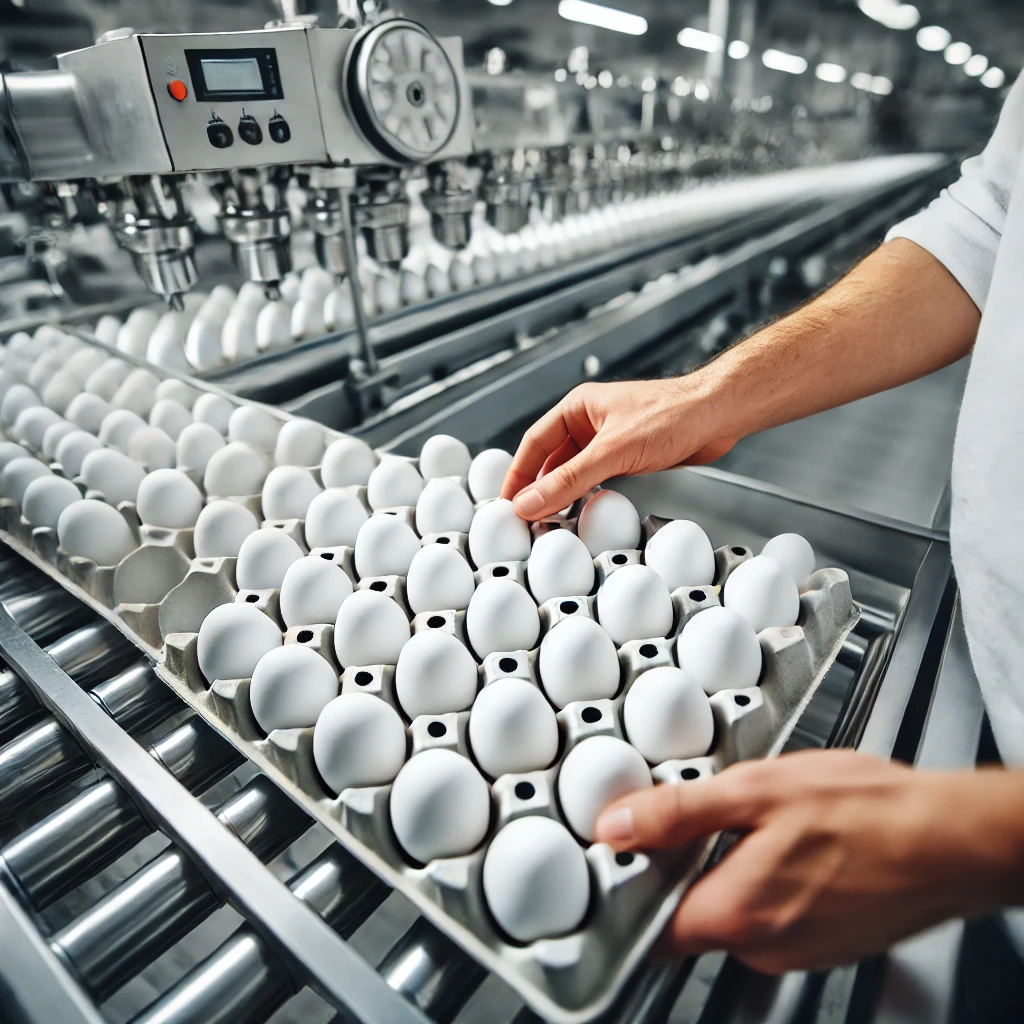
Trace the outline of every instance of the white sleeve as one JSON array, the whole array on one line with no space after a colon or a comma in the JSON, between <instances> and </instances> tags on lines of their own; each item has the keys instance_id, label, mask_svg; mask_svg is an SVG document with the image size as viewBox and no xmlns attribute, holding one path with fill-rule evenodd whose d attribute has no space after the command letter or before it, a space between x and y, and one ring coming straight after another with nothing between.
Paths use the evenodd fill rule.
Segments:
<instances>
[{"instance_id":1,"label":"white sleeve","mask_svg":"<svg viewBox=\"0 0 1024 1024\"><path fill-rule=\"evenodd\" d=\"M925 209L892 228L885 239L907 238L931 253L950 271L980 309L984 308L990 285L997 250L1001 240L1024 139L1024 78L1022 74L1009 92L993 136L982 153L965 161L961 168L961 177L946 189Z\"/></svg>"}]
</instances>

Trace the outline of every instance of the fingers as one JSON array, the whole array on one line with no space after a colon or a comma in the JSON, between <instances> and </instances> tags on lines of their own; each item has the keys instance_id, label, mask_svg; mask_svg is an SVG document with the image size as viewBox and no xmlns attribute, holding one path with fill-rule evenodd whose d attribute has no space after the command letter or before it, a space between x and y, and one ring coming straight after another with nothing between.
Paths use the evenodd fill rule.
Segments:
<instances>
[{"instance_id":1,"label":"fingers","mask_svg":"<svg viewBox=\"0 0 1024 1024\"><path fill-rule=\"evenodd\" d=\"M523 519L534 520L553 514L565 508L596 485L617 474L617 456L611 447L595 440L576 455L556 467L517 495L514 501L515 512Z\"/></svg>"},{"instance_id":2,"label":"fingers","mask_svg":"<svg viewBox=\"0 0 1024 1024\"><path fill-rule=\"evenodd\" d=\"M538 420L524 435L503 483L501 497L511 499L536 480L549 456L555 453L571 435L564 418L561 403Z\"/></svg>"}]
</instances>

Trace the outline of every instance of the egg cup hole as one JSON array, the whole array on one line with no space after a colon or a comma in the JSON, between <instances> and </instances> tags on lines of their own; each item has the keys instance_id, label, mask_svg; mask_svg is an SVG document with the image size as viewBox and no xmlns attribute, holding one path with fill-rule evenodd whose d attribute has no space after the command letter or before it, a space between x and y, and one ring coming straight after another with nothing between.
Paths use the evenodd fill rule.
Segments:
<instances>
[{"instance_id":1,"label":"egg cup hole","mask_svg":"<svg viewBox=\"0 0 1024 1024\"><path fill-rule=\"evenodd\" d=\"M320 555L321 558L328 561L333 561L335 556L333 552L321 552Z\"/></svg>"},{"instance_id":2,"label":"egg cup hole","mask_svg":"<svg viewBox=\"0 0 1024 1024\"><path fill-rule=\"evenodd\" d=\"M625 867L632 865L635 859L635 854L628 851L620 851L615 854L615 861L618 866Z\"/></svg>"},{"instance_id":3,"label":"egg cup hole","mask_svg":"<svg viewBox=\"0 0 1024 1024\"><path fill-rule=\"evenodd\" d=\"M699 779L701 775L700 771L698 769L691 767L687 767L680 770L680 778L684 781L693 781Z\"/></svg>"},{"instance_id":4,"label":"egg cup hole","mask_svg":"<svg viewBox=\"0 0 1024 1024\"><path fill-rule=\"evenodd\" d=\"M707 599L707 595L705 591L701 590L691 590L688 595L689 599L696 602L702 602Z\"/></svg>"},{"instance_id":5,"label":"egg cup hole","mask_svg":"<svg viewBox=\"0 0 1024 1024\"><path fill-rule=\"evenodd\" d=\"M579 610L579 606L578 602L570 600L564 600L559 605L559 610L566 615L574 613Z\"/></svg>"},{"instance_id":6,"label":"egg cup hole","mask_svg":"<svg viewBox=\"0 0 1024 1024\"><path fill-rule=\"evenodd\" d=\"M446 545L451 543L451 538L447 536L438 536L435 542L439 544L443 544Z\"/></svg>"},{"instance_id":7,"label":"egg cup hole","mask_svg":"<svg viewBox=\"0 0 1024 1024\"><path fill-rule=\"evenodd\" d=\"M491 571L492 578L502 578L508 576L510 571L508 567L503 565L497 565Z\"/></svg>"},{"instance_id":8,"label":"egg cup hole","mask_svg":"<svg viewBox=\"0 0 1024 1024\"><path fill-rule=\"evenodd\" d=\"M659 650L656 645L649 643L645 643L639 647L639 654L645 658L654 658L659 654Z\"/></svg>"},{"instance_id":9,"label":"egg cup hole","mask_svg":"<svg viewBox=\"0 0 1024 1024\"><path fill-rule=\"evenodd\" d=\"M427 626L432 629L442 628L446 623L446 617L439 615L434 615L427 619Z\"/></svg>"},{"instance_id":10,"label":"egg cup hole","mask_svg":"<svg viewBox=\"0 0 1024 1024\"><path fill-rule=\"evenodd\" d=\"M628 562L628 557L624 554L619 553L612 556L611 560L613 564L618 565L624 565Z\"/></svg>"},{"instance_id":11,"label":"egg cup hole","mask_svg":"<svg viewBox=\"0 0 1024 1024\"><path fill-rule=\"evenodd\" d=\"M750 704L750 696L743 694L736 694L733 699L736 705L744 708Z\"/></svg>"},{"instance_id":12,"label":"egg cup hole","mask_svg":"<svg viewBox=\"0 0 1024 1024\"><path fill-rule=\"evenodd\" d=\"M299 632L296 636L296 641L301 644L309 643L314 637L314 633L312 630L304 629Z\"/></svg>"},{"instance_id":13,"label":"egg cup hole","mask_svg":"<svg viewBox=\"0 0 1024 1024\"><path fill-rule=\"evenodd\" d=\"M747 555L747 548L740 546L732 546L730 549L733 554L739 557L743 557Z\"/></svg>"},{"instance_id":14,"label":"egg cup hole","mask_svg":"<svg viewBox=\"0 0 1024 1024\"><path fill-rule=\"evenodd\" d=\"M528 800L533 798L536 794L536 790L533 784L527 781L523 781L516 784L514 791L516 797L521 800Z\"/></svg>"},{"instance_id":15,"label":"egg cup hole","mask_svg":"<svg viewBox=\"0 0 1024 1024\"><path fill-rule=\"evenodd\" d=\"M255 604L259 602L260 598L257 593L251 593L245 596L245 603Z\"/></svg>"},{"instance_id":16,"label":"egg cup hole","mask_svg":"<svg viewBox=\"0 0 1024 1024\"><path fill-rule=\"evenodd\" d=\"M427 731L432 738L443 738L447 733L447 727L443 722L437 721L433 721L428 724Z\"/></svg>"},{"instance_id":17,"label":"egg cup hole","mask_svg":"<svg viewBox=\"0 0 1024 1024\"><path fill-rule=\"evenodd\" d=\"M519 666L518 658L504 657L499 660L498 666L501 671L505 673L510 674L518 670Z\"/></svg>"},{"instance_id":18,"label":"egg cup hole","mask_svg":"<svg viewBox=\"0 0 1024 1024\"><path fill-rule=\"evenodd\" d=\"M360 671L355 674L354 680L358 686L367 686L371 684L374 678L372 673L367 671Z\"/></svg>"},{"instance_id":19,"label":"egg cup hole","mask_svg":"<svg viewBox=\"0 0 1024 1024\"><path fill-rule=\"evenodd\" d=\"M369 589L376 592L382 592L387 590L387 583L381 579L373 582L369 585Z\"/></svg>"},{"instance_id":20,"label":"egg cup hole","mask_svg":"<svg viewBox=\"0 0 1024 1024\"><path fill-rule=\"evenodd\" d=\"M602 712L598 707L589 706L582 709L580 715L583 721L588 724L594 724L600 721L604 717Z\"/></svg>"}]
</instances>

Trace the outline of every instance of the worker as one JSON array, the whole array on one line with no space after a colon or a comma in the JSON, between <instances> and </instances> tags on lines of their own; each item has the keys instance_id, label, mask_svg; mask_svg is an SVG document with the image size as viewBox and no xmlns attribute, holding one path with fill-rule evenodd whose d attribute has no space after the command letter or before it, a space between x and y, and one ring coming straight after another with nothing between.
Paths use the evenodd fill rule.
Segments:
<instances>
[{"instance_id":1,"label":"worker","mask_svg":"<svg viewBox=\"0 0 1024 1024\"><path fill-rule=\"evenodd\" d=\"M663 946L677 957L724 948L761 971L826 968L882 951L897 940L954 916L973 918L1024 902L1024 445L1024 76L1014 84L986 150L963 164L960 178L923 211L894 228L881 246L823 294L683 377L651 381L583 384L527 430L504 483L503 495L527 521L553 514L608 478L714 461L746 436L913 380L973 353L955 441L952 471L951 547L971 655L1005 769L947 772L918 771L849 751L810 751L734 766L711 779L684 786L662 785L625 797L603 810L596 837L619 850L676 846L723 829L743 835L726 858L691 887L665 932ZM1013 963L1018 986L1024 970L1013 949L1024 949L1024 926L1007 914L1008 949L991 952L991 964ZM1024 1011L1018 1002L973 1020L1020 1020Z\"/></svg>"}]
</instances>

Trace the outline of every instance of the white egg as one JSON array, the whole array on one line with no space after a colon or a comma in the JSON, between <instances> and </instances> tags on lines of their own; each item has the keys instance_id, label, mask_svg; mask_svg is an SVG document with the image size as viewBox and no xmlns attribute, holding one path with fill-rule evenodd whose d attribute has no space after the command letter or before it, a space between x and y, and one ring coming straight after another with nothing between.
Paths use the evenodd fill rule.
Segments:
<instances>
[{"instance_id":1,"label":"white egg","mask_svg":"<svg viewBox=\"0 0 1024 1024\"><path fill-rule=\"evenodd\" d=\"M727 688L745 688L757 685L762 667L762 655L755 631L746 619L728 608L713 607L699 612L691 618L681 632L676 645L677 660L680 666L701 685L705 692L710 695Z\"/></svg>"},{"instance_id":2,"label":"white egg","mask_svg":"<svg viewBox=\"0 0 1024 1024\"><path fill-rule=\"evenodd\" d=\"M184 311L169 310L163 314L148 341L145 357L147 361L164 369L184 373L191 373L192 367L185 353L185 342L191 319Z\"/></svg>"},{"instance_id":3,"label":"white egg","mask_svg":"<svg viewBox=\"0 0 1024 1024\"><path fill-rule=\"evenodd\" d=\"M184 348L185 357L191 368L200 371L210 370L218 366L224 359L222 344L223 321L202 310L192 322L185 339Z\"/></svg>"},{"instance_id":4,"label":"white egg","mask_svg":"<svg viewBox=\"0 0 1024 1024\"><path fill-rule=\"evenodd\" d=\"M321 475L326 488L366 485L377 464L377 459L372 449L362 440L352 437L344 437L332 442L327 448L323 456L321 467Z\"/></svg>"},{"instance_id":5,"label":"white egg","mask_svg":"<svg viewBox=\"0 0 1024 1024\"><path fill-rule=\"evenodd\" d=\"M250 705L257 723L266 734L277 729L304 728L313 727L327 704L338 696L339 679L328 661L313 650L300 644L290 644L273 648L262 656L253 670L249 692Z\"/></svg>"},{"instance_id":6,"label":"white egg","mask_svg":"<svg viewBox=\"0 0 1024 1024\"><path fill-rule=\"evenodd\" d=\"M209 458L203 478L205 492L211 496L240 496L260 493L268 472L265 457L247 444L240 442L233 442L213 453Z\"/></svg>"},{"instance_id":7,"label":"white egg","mask_svg":"<svg viewBox=\"0 0 1024 1024\"><path fill-rule=\"evenodd\" d=\"M20 383L11 386L7 391L0 405L0 421L8 428L12 427L20 414L27 409L41 404L40 398L32 388Z\"/></svg>"},{"instance_id":8,"label":"white egg","mask_svg":"<svg viewBox=\"0 0 1024 1024\"><path fill-rule=\"evenodd\" d=\"M223 283L219 283L211 291L207 301L208 304L215 304L222 308L230 308L237 299L237 294L232 287Z\"/></svg>"},{"instance_id":9,"label":"white egg","mask_svg":"<svg viewBox=\"0 0 1024 1024\"><path fill-rule=\"evenodd\" d=\"M335 623L341 605L353 592L352 583L347 574L333 561L326 560L315 555L310 555L293 562L288 568L281 583L280 604L281 614L286 626Z\"/></svg>"},{"instance_id":10,"label":"white egg","mask_svg":"<svg viewBox=\"0 0 1024 1024\"><path fill-rule=\"evenodd\" d=\"M373 283L372 297L374 306L378 313L383 314L391 313L399 309L401 305L397 279L395 275L389 272L385 272L377 275Z\"/></svg>"},{"instance_id":11,"label":"white egg","mask_svg":"<svg viewBox=\"0 0 1024 1024\"><path fill-rule=\"evenodd\" d=\"M416 503L416 528L421 537L434 533L455 532L464 533L468 531L473 520L474 513L473 504L468 494L455 480L436 478L428 480Z\"/></svg>"},{"instance_id":12,"label":"white egg","mask_svg":"<svg viewBox=\"0 0 1024 1024\"><path fill-rule=\"evenodd\" d=\"M264 285L246 279L238 290L234 308L245 308L255 310L261 309L267 302Z\"/></svg>"},{"instance_id":13,"label":"white egg","mask_svg":"<svg viewBox=\"0 0 1024 1024\"><path fill-rule=\"evenodd\" d=\"M619 691L620 669L616 650L612 639L598 623L583 616L570 616L556 624L545 636L540 644L538 666L542 685L550 701L560 709L574 701L612 698Z\"/></svg>"},{"instance_id":14,"label":"white egg","mask_svg":"<svg viewBox=\"0 0 1024 1024\"><path fill-rule=\"evenodd\" d=\"M471 262L471 269L475 283L482 286L491 286L497 281L497 267L494 258L489 255L479 255L474 257Z\"/></svg>"},{"instance_id":15,"label":"white egg","mask_svg":"<svg viewBox=\"0 0 1024 1024\"><path fill-rule=\"evenodd\" d=\"M406 593L409 604L414 613L451 609L460 610L467 608L474 592L475 584L473 571L458 550L441 544L428 544L420 549L414 556L409 566L406 581Z\"/></svg>"},{"instance_id":16,"label":"white egg","mask_svg":"<svg viewBox=\"0 0 1024 1024\"><path fill-rule=\"evenodd\" d=\"M427 288L423 277L414 271L406 268L400 272L399 295L402 305L409 306L419 304L427 299Z\"/></svg>"},{"instance_id":17,"label":"white egg","mask_svg":"<svg viewBox=\"0 0 1024 1024\"><path fill-rule=\"evenodd\" d=\"M193 470L198 476L202 477L213 454L225 447L226 442L221 434L213 427L207 423L199 423L193 422L182 429L174 443L175 462L177 466Z\"/></svg>"},{"instance_id":18,"label":"white egg","mask_svg":"<svg viewBox=\"0 0 1024 1024\"><path fill-rule=\"evenodd\" d=\"M212 426L223 436L227 436L230 418L236 407L226 397L210 392L204 392L195 401L192 411L194 421L206 423Z\"/></svg>"},{"instance_id":19,"label":"white egg","mask_svg":"<svg viewBox=\"0 0 1024 1024\"><path fill-rule=\"evenodd\" d=\"M762 555L743 562L730 573L723 589L723 605L745 617L757 633L764 628L792 626L796 623L800 608L799 591L788 567L777 559Z\"/></svg>"},{"instance_id":20,"label":"white egg","mask_svg":"<svg viewBox=\"0 0 1024 1024\"><path fill-rule=\"evenodd\" d=\"M61 417L54 411L42 406L36 406L24 410L18 417L12 429L12 434L19 441L35 451L41 451L43 439L48 428L61 421Z\"/></svg>"},{"instance_id":21,"label":"white egg","mask_svg":"<svg viewBox=\"0 0 1024 1024\"><path fill-rule=\"evenodd\" d=\"M491 807L488 786L481 775L468 759L450 750L433 748L423 751L406 763L395 778L390 797L390 816L397 842L413 860L423 863L439 858L466 855L480 845L486 835L490 820Z\"/></svg>"},{"instance_id":22,"label":"white egg","mask_svg":"<svg viewBox=\"0 0 1024 1024\"><path fill-rule=\"evenodd\" d=\"M186 529L194 527L203 506L203 494L187 475L179 470L170 468L159 468L145 476L138 488L137 509L141 522L148 525L172 529Z\"/></svg>"},{"instance_id":23,"label":"white egg","mask_svg":"<svg viewBox=\"0 0 1024 1024\"><path fill-rule=\"evenodd\" d=\"M48 427L43 437L42 452L51 461L56 460L56 449L62 439L78 429L74 424L64 420L60 420Z\"/></svg>"},{"instance_id":24,"label":"white egg","mask_svg":"<svg viewBox=\"0 0 1024 1024\"><path fill-rule=\"evenodd\" d=\"M354 547L355 568L360 578L391 575L406 576L413 558L420 549L420 541L412 529L399 517L387 514L373 515L359 528Z\"/></svg>"},{"instance_id":25,"label":"white egg","mask_svg":"<svg viewBox=\"0 0 1024 1024\"><path fill-rule=\"evenodd\" d=\"M501 829L489 845L483 864L482 883L487 906L500 928L515 941L526 943L567 934L577 929L585 918L590 903L590 875L584 851L563 825L547 817L531 815L514 820Z\"/></svg>"},{"instance_id":26,"label":"white egg","mask_svg":"<svg viewBox=\"0 0 1024 1024\"><path fill-rule=\"evenodd\" d=\"M560 805L569 826L575 834L588 843L593 842L596 821L601 811L612 802L630 793L654 785L649 768L642 755L625 741L609 736L594 736L584 740L572 749L563 761L558 777L557 786Z\"/></svg>"},{"instance_id":27,"label":"white egg","mask_svg":"<svg viewBox=\"0 0 1024 1024\"><path fill-rule=\"evenodd\" d=\"M62 368L65 360L60 351L51 350L45 352L35 360L28 372L26 379L30 388L37 392L41 390L52 375Z\"/></svg>"},{"instance_id":28,"label":"white egg","mask_svg":"<svg viewBox=\"0 0 1024 1024\"><path fill-rule=\"evenodd\" d=\"M0 472L12 461L19 458L31 458L31 453L21 445L15 443L10 441L0 441Z\"/></svg>"},{"instance_id":29,"label":"white egg","mask_svg":"<svg viewBox=\"0 0 1024 1024\"><path fill-rule=\"evenodd\" d=\"M342 605L335 623L334 638L335 653L342 667L387 664L396 664L403 645L410 639L411 631L407 617L399 605L388 597L370 590L355 591Z\"/></svg>"},{"instance_id":30,"label":"white egg","mask_svg":"<svg viewBox=\"0 0 1024 1024\"><path fill-rule=\"evenodd\" d=\"M652 569L643 565L627 565L610 574L599 589L597 599L598 620L616 643L620 645L630 640L667 636L673 625L674 614L670 595L664 580Z\"/></svg>"},{"instance_id":31,"label":"white egg","mask_svg":"<svg viewBox=\"0 0 1024 1024\"><path fill-rule=\"evenodd\" d=\"M70 404L82 390L77 378L67 371L59 371L47 382L42 391L42 399L46 405L62 416L66 413Z\"/></svg>"},{"instance_id":32,"label":"white egg","mask_svg":"<svg viewBox=\"0 0 1024 1024\"><path fill-rule=\"evenodd\" d=\"M396 711L374 694L352 693L338 696L324 708L316 722L313 737L313 755L316 766L326 785L337 794L348 788L386 785L393 780L404 763L407 749L407 736L402 722Z\"/></svg>"},{"instance_id":33,"label":"white egg","mask_svg":"<svg viewBox=\"0 0 1024 1024\"><path fill-rule=\"evenodd\" d=\"M578 534L594 557L607 550L635 549L639 545L641 532L639 515L630 500L618 492L600 489L584 506L579 517Z\"/></svg>"},{"instance_id":34,"label":"white egg","mask_svg":"<svg viewBox=\"0 0 1024 1024\"><path fill-rule=\"evenodd\" d=\"M265 480L261 501L264 518L269 520L304 519L311 501L323 491L309 470L298 466L284 465L271 469Z\"/></svg>"},{"instance_id":35,"label":"white egg","mask_svg":"<svg viewBox=\"0 0 1024 1024\"><path fill-rule=\"evenodd\" d=\"M118 332L121 326L121 321L110 314L104 314L98 321L94 329L94 334L96 338L108 345L114 345L117 339Z\"/></svg>"},{"instance_id":36,"label":"white egg","mask_svg":"<svg viewBox=\"0 0 1024 1024\"><path fill-rule=\"evenodd\" d=\"M53 475L48 466L34 457L28 456L13 459L7 463L0 475L0 492L5 497L12 499L17 505L22 506L25 492L31 482L39 478Z\"/></svg>"},{"instance_id":37,"label":"white egg","mask_svg":"<svg viewBox=\"0 0 1024 1024\"><path fill-rule=\"evenodd\" d=\"M326 333L327 329L323 312L323 301L312 301L300 299L291 310L290 323L290 337L296 342L306 341L322 337Z\"/></svg>"},{"instance_id":38,"label":"white egg","mask_svg":"<svg viewBox=\"0 0 1024 1024\"><path fill-rule=\"evenodd\" d=\"M453 290L460 291L471 289L475 284L475 279L473 269L467 260L460 258L454 258L451 263L449 269L449 279Z\"/></svg>"},{"instance_id":39,"label":"white egg","mask_svg":"<svg viewBox=\"0 0 1024 1024\"><path fill-rule=\"evenodd\" d=\"M257 350L261 352L288 345L291 341L292 304L284 299L268 302L259 312L255 322L255 340ZM256 353L246 352L234 358L247 358Z\"/></svg>"},{"instance_id":40,"label":"white egg","mask_svg":"<svg viewBox=\"0 0 1024 1024\"><path fill-rule=\"evenodd\" d=\"M176 444L165 431L153 426L146 426L133 434L129 443L127 455L150 471L161 469L173 469L176 465Z\"/></svg>"},{"instance_id":41,"label":"white egg","mask_svg":"<svg viewBox=\"0 0 1024 1024\"><path fill-rule=\"evenodd\" d=\"M529 525L516 515L511 501L499 498L485 504L477 510L469 530L468 539L470 555L477 568L494 562L526 560L529 556L531 548L531 535Z\"/></svg>"},{"instance_id":42,"label":"white egg","mask_svg":"<svg viewBox=\"0 0 1024 1024\"><path fill-rule=\"evenodd\" d=\"M587 596L593 588L596 574L593 560L586 546L574 533L566 529L554 529L540 536L533 545L527 564L527 577L529 588L537 602L541 604L553 597Z\"/></svg>"},{"instance_id":43,"label":"white egg","mask_svg":"<svg viewBox=\"0 0 1024 1024\"><path fill-rule=\"evenodd\" d=\"M239 548L236 567L236 581L240 590L256 590L279 589L289 566L303 557L304 553L296 541L279 529L268 528L258 530L245 537Z\"/></svg>"},{"instance_id":44,"label":"white egg","mask_svg":"<svg viewBox=\"0 0 1024 1024\"><path fill-rule=\"evenodd\" d=\"M0 368L0 406L8 390L13 386L18 383L18 378L7 369ZM7 355L7 350L0 346L0 362L2 364Z\"/></svg>"},{"instance_id":45,"label":"white egg","mask_svg":"<svg viewBox=\"0 0 1024 1024\"><path fill-rule=\"evenodd\" d=\"M122 452L127 453L133 435L147 426L147 422L134 412L124 409L114 409L105 416L99 429L98 438L101 443L115 448Z\"/></svg>"},{"instance_id":46,"label":"white egg","mask_svg":"<svg viewBox=\"0 0 1024 1024\"><path fill-rule=\"evenodd\" d=\"M509 453L501 449L486 449L473 458L468 470L467 481L470 493L475 501L479 502L499 497L504 479L514 459Z\"/></svg>"},{"instance_id":47,"label":"white egg","mask_svg":"<svg viewBox=\"0 0 1024 1024\"><path fill-rule=\"evenodd\" d=\"M628 691L623 706L623 723L628 740L653 765L671 759L684 759L704 756L710 749L714 736L714 721L710 702L699 682L685 671L673 666L663 666L649 670L638 677Z\"/></svg>"},{"instance_id":48,"label":"white egg","mask_svg":"<svg viewBox=\"0 0 1024 1024\"><path fill-rule=\"evenodd\" d=\"M22 504L22 511L25 518L33 527L44 527L56 529L61 514L66 507L74 502L83 500L80 492L76 486L68 480L51 475L38 477L26 487Z\"/></svg>"},{"instance_id":49,"label":"white egg","mask_svg":"<svg viewBox=\"0 0 1024 1024\"><path fill-rule=\"evenodd\" d=\"M229 362L247 359L256 355L258 351L257 332L258 315L256 311L246 307L240 309L236 306L229 314L224 323L221 332L221 350L223 358Z\"/></svg>"},{"instance_id":50,"label":"white egg","mask_svg":"<svg viewBox=\"0 0 1024 1024\"><path fill-rule=\"evenodd\" d=\"M281 427L276 439L274 452L275 462L279 465L293 465L311 467L319 465L324 456L326 439L323 428L315 422L305 419L293 419L285 422Z\"/></svg>"},{"instance_id":51,"label":"white egg","mask_svg":"<svg viewBox=\"0 0 1024 1024\"><path fill-rule=\"evenodd\" d=\"M167 378L158 384L155 394L156 400L169 399L174 400L191 412L196 400L200 394L193 386L175 378Z\"/></svg>"},{"instance_id":52,"label":"white egg","mask_svg":"<svg viewBox=\"0 0 1024 1024\"><path fill-rule=\"evenodd\" d=\"M233 603L222 605L212 610L204 619L198 633L197 654L200 670L210 684L217 680L250 678L262 657L269 652L282 646L283 637L276 623L261 611L247 604Z\"/></svg>"},{"instance_id":53,"label":"white egg","mask_svg":"<svg viewBox=\"0 0 1024 1024\"><path fill-rule=\"evenodd\" d=\"M427 293L432 297L436 298L450 294L452 290L452 283L447 273L435 264L431 263L426 268L424 274L424 285Z\"/></svg>"},{"instance_id":54,"label":"white egg","mask_svg":"<svg viewBox=\"0 0 1024 1024\"><path fill-rule=\"evenodd\" d=\"M395 675L396 696L407 717L413 719L421 715L437 715L465 710L473 703L478 684L477 665L471 653L455 636L439 629L428 629L412 636L402 649L398 658Z\"/></svg>"},{"instance_id":55,"label":"white egg","mask_svg":"<svg viewBox=\"0 0 1024 1024\"><path fill-rule=\"evenodd\" d=\"M293 271L289 271L282 279L279 286L280 295L289 302L294 303L300 298L301 280L300 276Z\"/></svg>"},{"instance_id":56,"label":"white egg","mask_svg":"<svg viewBox=\"0 0 1024 1024\"><path fill-rule=\"evenodd\" d=\"M81 474L89 490L99 492L114 507L122 502L136 502L139 488L146 474L141 466L122 452L112 449L101 448L86 455L82 462Z\"/></svg>"},{"instance_id":57,"label":"white egg","mask_svg":"<svg viewBox=\"0 0 1024 1024\"><path fill-rule=\"evenodd\" d=\"M160 428L174 440L178 438L182 431L193 422L192 413L183 405L174 399L166 398L156 400L149 417L150 425Z\"/></svg>"},{"instance_id":58,"label":"white egg","mask_svg":"<svg viewBox=\"0 0 1024 1024\"><path fill-rule=\"evenodd\" d=\"M277 419L269 412L255 405L243 405L233 409L228 426L228 440L234 442L244 442L263 451L272 452L275 447L280 425Z\"/></svg>"},{"instance_id":59,"label":"white egg","mask_svg":"<svg viewBox=\"0 0 1024 1024\"><path fill-rule=\"evenodd\" d=\"M328 330L341 330L352 326L355 322L355 312L354 303L350 289L347 284L334 289L325 299L323 310L324 321Z\"/></svg>"},{"instance_id":60,"label":"white egg","mask_svg":"<svg viewBox=\"0 0 1024 1024\"><path fill-rule=\"evenodd\" d=\"M303 270L301 275L298 292L298 298L321 306L335 286L335 276L318 265L312 265Z\"/></svg>"},{"instance_id":61,"label":"white egg","mask_svg":"<svg viewBox=\"0 0 1024 1024\"><path fill-rule=\"evenodd\" d=\"M118 330L114 343L115 347L120 351L140 360L145 359L149 340L159 321L159 316L155 311L144 308L140 308L133 311L124 323Z\"/></svg>"},{"instance_id":62,"label":"white egg","mask_svg":"<svg viewBox=\"0 0 1024 1024\"><path fill-rule=\"evenodd\" d=\"M112 400L118 389L131 371L130 365L120 359L110 358L90 374L86 381L85 391L94 394L108 402Z\"/></svg>"},{"instance_id":63,"label":"white egg","mask_svg":"<svg viewBox=\"0 0 1024 1024\"><path fill-rule=\"evenodd\" d=\"M354 546L359 530L368 518L368 512L353 492L340 488L330 488L315 496L310 503L305 516L305 539L309 548L345 546Z\"/></svg>"},{"instance_id":64,"label":"white egg","mask_svg":"<svg viewBox=\"0 0 1024 1024\"><path fill-rule=\"evenodd\" d=\"M249 535L259 530L259 522L252 512L243 506L231 501L221 499L210 502L201 511L195 524L194 541L196 556L200 558L231 557L237 556L242 543Z\"/></svg>"},{"instance_id":65,"label":"white egg","mask_svg":"<svg viewBox=\"0 0 1024 1024\"><path fill-rule=\"evenodd\" d=\"M128 409L143 418L148 417L155 401L155 394L159 381L155 376L145 369L137 368L129 373L115 394L111 404L116 408Z\"/></svg>"},{"instance_id":66,"label":"white egg","mask_svg":"<svg viewBox=\"0 0 1024 1024\"><path fill-rule=\"evenodd\" d=\"M80 476L82 462L89 453L98 450L102 447L101 442L94 436L84 431L77 430L66 435L58 444L56 454L56 460L61 466L66 477L73 478Z\"/></svg>"},{"instance_id":67,"label":"white egg","mask_svg":"<svg viewBox=\"0 0 1024 1024\"><path fill-rule=\"evenodd\" d=\"M470 601L466 616L466 628L469 641L480 660L495 651L530 650L535 645L539 635L540 623L537 607L525 589L510 579L492 578L483 581L476 589Z\"/></svg>"},{"instance_id":68,"label":"white egg","mask_svg":"<svg viewBox=\"0 0 1024 1024\"><path fill-rule=\"evenodd\" d=\"M666 524L651 537L646 546L644 557L646 564L657 572L664 580L670 591L685 586L705 586L713 583L715 572L715 556L710 540L700 526L689 520L675 520Z\"/></svg>"},{"instance_id":69,"label":"white egg","mask_svg":"<svg viewBox=\"0 0 1024 1024\"><path fill-rule=\"evenodd\" d=\"M419 470L425 481L440 477L463 477L467 475L472 459L468 447L458 439L445 434L440 434L429 437L422 447L419 460Z\"/></svg>"},{"instance_id":70,"label":"white egg","mask_svg":"<svg viewBox=\"0 0 1024 1024\"><path fill-rule=\"evenodd\" d=\"M367 498L373 511L402 506L415 506L424 485L423 479L413 464L397 457L386 457L370 473L367 483Z\"/></svg>"},{"instance_id":71,"label":"white egg","mask_svg":"<svg viewBox=\"0 0 1024 1024\"><path fill-rule=\"evenodd\" d=\"M558 726L554 711L538 688L525 680L505 677L484 687L474 701L468 725L469 742L475 759L485 773L493 778L509 773L519 773L544 769L550 766L557 756L559 741Z\"/></svg>"},{"instance_id":72,"label":"white egg","mask_svg":"<svg viewBox=\"0 0 1024 1024\"><path fill-rule=\"evenodd\" d=\"M808 541L800 535L793 533L785 533L772 538L767 542L760 555L776 559L784 565L792 576L799 589L803 587L807 579L814 571L816 562L814 550Z\"/></svg>"},{"instance_id":73,"label":"white egg","mask_svg":"<svg viewBox=\"0 0 1024 1024\"><path fill-rule=\"evenodd\" d=\"M138 545L128 525L120 514L108 504L95 500L83 500L68 505L60 514L57 526L59 546L70 555L88 558L100 566L116 565Z\"/></svg>"},{"instance_id":74,"label":"white egg","mask_svg":"<svg viewBox=\"0 0 1024 1024\"><path fill-rule=\"evenodd\" d=\"M87 392L83 392L74 397L67 407L66 412L67 418L82 429L98 435L106 418L112 411L110 404L100 396Z\"/></svg>"}]
</instances>

